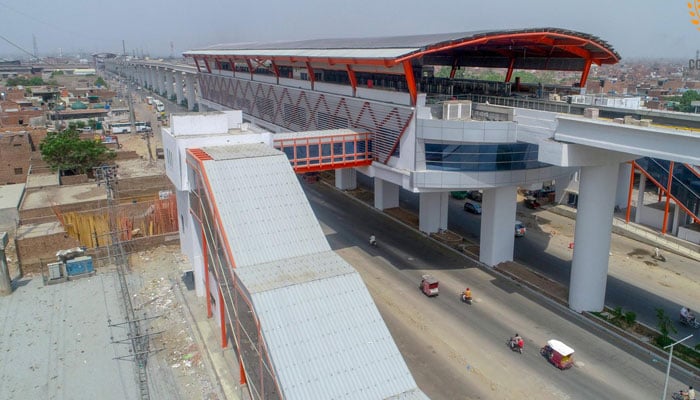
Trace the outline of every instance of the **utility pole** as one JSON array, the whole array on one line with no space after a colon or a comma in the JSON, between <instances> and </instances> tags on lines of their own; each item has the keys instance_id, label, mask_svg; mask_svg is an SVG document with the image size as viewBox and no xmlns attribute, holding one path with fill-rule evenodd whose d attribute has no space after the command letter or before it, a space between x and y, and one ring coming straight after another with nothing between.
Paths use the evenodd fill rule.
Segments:
<instances>
[{"instance_id":1,"label":"utility pole","mask_svg":"<svg viewBox=\"0 0 700 400\"><path fill-rule=\"evenodd\" d=\"M126 339L116 340L112 338L112 344L130 344L129 355L114 358L118 360L130 360L135 362L137 381L139 385L139 392L141 400L150 400L147 369L148 355L155 350L150 349L150 336L163 332L149 332L148 328L144 329L142 323L158 317L148 317L144 314L143 318L136 318L126 277L128 270L129 259L124 249L116 221L115 198L115 186L117 182L117 165L104 165L93 169L98 187L104 183L107 193L110 236L110 243L108 249L111 258L116 267L122 298L126 321L119 323L112 323L111 318L107 320L110 328L117 327L126 328L128 331Z\"/></svg>"},{"instance_id":2,"label":"utility pole","mask_svg":"<svg viewBox=\"0 0 700 400\"><path fill-rule=\"evenodd\" d=\"M8 236L7 232L0 232L0 296L4 296L12 294L12 290L11 279L5 253L5 249L8 242Z\"/></svg>"},{"instance_id":3,"label":"utility pole","mask_svg":"<svg viewBox=\"0 0 700 400\"><path fill-rule=\"evenodd\" d=\"M32 35L33 39L33 54L35 59L38 59L38 48L37 44L36 37L35 35Z\"/></svg>"}]
</instances>

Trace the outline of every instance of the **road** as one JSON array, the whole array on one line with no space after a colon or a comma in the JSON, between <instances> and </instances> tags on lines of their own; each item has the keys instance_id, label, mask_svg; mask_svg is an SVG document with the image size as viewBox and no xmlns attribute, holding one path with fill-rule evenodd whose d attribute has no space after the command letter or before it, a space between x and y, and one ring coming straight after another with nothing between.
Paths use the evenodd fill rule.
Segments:
<instances>
[{"instance_id":1,"label":"road","mask_svg":"<svg viewBox=\"0 0 700 400\"><path fill-rule=\"evenodd\" d=\"M303 184L312 207L323 227L332 248L354 266L363 277L419 386L433 399L473 398L478 399L620 399L624 398L657 399L663 387L665 360L654 360L634 347L620 349L607 342L607 333L588 325L580 317L533 294L528 290L479 268L476 264L333 189L321 184ZM538 354L539 348L550 338L558 338L576 349L577 366L561 373ZM416 287L423 273L431 273L441 281L441 296L427 299ZM505 342L516 330L526 339L524 355L511 352ZM468 307L459 300L458 293L466 286L472 287L476 303ZM380 246L371 249L366 240L372 232L376 234ZM673 378L669 388L680 388L685 384Z\"/></svg>"},{"instance_id":2,"label":"road","mask_svg":"<svg viewBox=\"0 0 700 400\"><path fill-rule=\"evenodd\" d=\"M676 322L682 304L694 310L700 310L700 269L697 262L671 253L663 252L667 262L661 263L651 258L653 247L618 235L612 235L610 264L606 290L605 304L610 307L621 307L626 311L634 311L639 321L651 326L658 325L656 309L661 308ZM574 242L574 232L575 222L568 218L545 211L534 212L518 204L518 217L530 226L526 236L515 240L514 259L553 280L568 286L573 252L567 245ZM481 216L467 213L463 209L464 200L449 199L448 229L478 244ZM400 207L418 212L419 195L400 190ZM694 345L700 344L700 334L696 331L675 322L676 332L672 337L683 338L691 334L696 334L688 343ZM371 180L358 173L358 182L363 186L371 188ZM537 214L537 223L533 218Z\"/></svg>"}]
</instances>

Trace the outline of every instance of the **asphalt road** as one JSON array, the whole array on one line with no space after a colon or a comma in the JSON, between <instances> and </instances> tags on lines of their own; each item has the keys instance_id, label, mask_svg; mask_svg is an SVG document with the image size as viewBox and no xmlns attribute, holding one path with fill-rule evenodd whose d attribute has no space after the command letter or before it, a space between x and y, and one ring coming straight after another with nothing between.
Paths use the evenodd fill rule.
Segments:
<instances>
[{"instance_id":1,"label":"asphalt road","mask_svg":"<svg viewBox=\"0 0 700 400\"><path fill-rule=\"evenodd\" d=\"M613 266L624 267L635 260L639 263L650 263L651 258L639 256L651 252L651 246L642 244L630 239L613 235L611 252L615 253L610 262L611 270L607 280L605 304L611 308L620 307L627 311L635 312L639 321L654 327L658 324L656 309L661 308L675 321L683 303L694 310L700 310L700 296L696 295L700 287L700 267L697 262L664 251L666 262L656 267L667 268L670 274L686 277L693 287L681 288L662 282L645 282L645 277L627 271L613 272ZM552 245L549 235L531 226L526 236L515 239L514 259L545 276L564 285L569 286L572 251L565 245ZM481 216L468 213L463 210L464 201L449 198L448 229L478 243L480 230ZM678 333L670 335L675 338L683 338L691 334L696 335L686 342L693 345L700 344L700 335L698 331L681 325L676 322L675 327ZM400 206L418 212L419 195L400 190ZM550 223L559 227L567 224L573 230L574 221L548 212L546 217L540 217L540 223ZM372 188L370 179L358 174L358 181L364 186ZM518 212L528 214L533 213L519 205Z\"/></svg>"},{"instance_id":2,"label":"asphalt road","mask_svg":"<svg viewBox=\"0 0 700 400\"><path fill-rule=\"evenodd\" d=\"M419 386L433 399L476 398L520 399L525 398L550 399L658 399L663 386L666 361L655 359L634 346L623 344L624 350L609 342L607 333L588 323L579 316L540 297L506 279L488 273L466 258L449 250L324 184L303 184L312 207L322 225L332 247L361 273ZM560 372L539 355L539 349L550 337L562 340L576 350L577 365L570 370ZM436 276L441 282L441 296L427 299L417 288L420 276L426 272ZM504 343L516 330L526 339L526 349L523 355L511 352ZM469 306L459 300L458 294L467 285L474 291L475 303ZM379 245L376 249L367 244L370 233L377 235ZM685 384L672 377L670 388L681 388Z\"/></svg>"}]
</instances>

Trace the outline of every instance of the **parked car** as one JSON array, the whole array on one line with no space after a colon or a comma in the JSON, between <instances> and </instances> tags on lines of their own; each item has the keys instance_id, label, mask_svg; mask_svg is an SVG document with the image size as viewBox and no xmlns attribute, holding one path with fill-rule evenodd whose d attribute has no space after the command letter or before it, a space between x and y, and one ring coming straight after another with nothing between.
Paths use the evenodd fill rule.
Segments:
<instances>
[{"instance_id":1,"label":"parked car","mask_svg":"<svg viewBox=\"0 0 700 400\"><path fill-rule=\"evenodd\" d=\"M525 235L526 233L526 228L521 221L516 220L515 222L514 229L515 237L521 237Z\"/></svg>"},{"instance_id":2,"label":"parked car","mask_svg":"<svg viewBox=\"0 0 700 400\"><path fill-rule=\"evenodd\" d=\"M477 203L465 202L464 206L464 210L471 213L476 214L481 214L482 212L481 206Z\"/></svg>"},{"instance_id":3,"label":"parked car","mask_svg":"<svg viewBox=\"0 0 700 400\"><path fill-rule=\"evenodd\" d=\"M479 203L482 202L482 192L478 190L475 190L467 192L467 198L474 201L479 202Z\"/></svg>"},{"instance_id":4,"label":"parked car","mask_svg":"<svg viewBox=\"0 0 700 400\"><path fill-rule=\"evenodd\" d=\"M454 199L462 200L466 198L468 193L467 191L453 191L452 190L451 195Z\"/></svg>"}]
</instances>

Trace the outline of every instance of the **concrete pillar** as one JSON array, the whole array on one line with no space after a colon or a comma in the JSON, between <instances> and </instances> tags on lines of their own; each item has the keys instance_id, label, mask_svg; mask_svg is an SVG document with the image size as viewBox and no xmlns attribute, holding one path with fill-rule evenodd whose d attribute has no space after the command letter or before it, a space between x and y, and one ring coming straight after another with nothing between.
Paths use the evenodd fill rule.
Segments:
<instances>
[{"instance_id":1,"label":"concrete pillar","mask_svg":"<svg viewBox=\"0 0 700 400\"><path fill-rule=\"evenodd\" d=\"M582 167L581 174L578 208L575 227L575 239L570 281L569 302L569 307L578 312L589 311L601 311L604 305L608 268L613 212L615 197L615 190L619 168L618 164Z\"/></svg>"},{"instance_id":2,"label":"concrete pillar","mask_svg":"<svg viewBox=\"0 0 700 400\"><path fill-rule=\"evenodd\" d=\"M6 232L0 232L0 296L4 296L12 294L12 290L11 279L7 263L5 251L6 246L8 242L8 236Z\"/></svg>"},{"instance_id":3,"label":"concrete pillar","mask_svg":"<svg viewBox=\"0 0 700 400\"><path fill-rule=\"evenodd\" d=\"M154 69L150 67L146 67L147 82L150 90L155 91L154 82L155 82L154 75Z\"/></svg>"},{"instance_id":4,"label":"concrete pillar","mask_svg":"<svg viewBox=\"0 0 700 400\"><path fill-rule=\"evenodd\" d=\"M357 188L357 183L356 170L353 168L346 168L342 169L335 169L335 185L337 189L344 190L352 190Z\"/></svg>"},{"instance_id":5,"label":"concrete pillar","mask_svg":"<svg viewBox=\"0 0 700 400\"><path fill-rule=\"evenodd\" d=\"M569 186L571 181L576 177L577 172L571 172L571 173L556 178L555 187L555 199L554 203L559 204L566 203L568 199L567 198L567 190L566 190Z\"/></svg>"},{"instance_id":6,"label":"concrete pillar","mask_svg":"<svg viewBox=\"0 0 700 400\"><path fill-rule=\"evenodd\" d=\"M642 214L644 206L645 189L646 183L646 176L640 172L640 176L638 190L637 203L634 222L637 223L641 223Z\"/></svg>"},{"instance_id":7,"label":"concrete pillar","mask_svg":"<svg viewBox=\"0 0 700 400\"><path fill-rule=\"evenodd\" d=\"M146 73L146 71L144 67L142 66L140 67L139 68L139 78L141 85L141 86L145 88L147 84Z\"/></svg>"},{"instance_id":8,"label":"concrete pillar","mask_svg":"<svg viewBox=\"0 0 700 400\"><path fill-rule=\"evenodd\" d=\"M426 233L432 233L447 229L448 221L448 216L449 192L438 192L436 193L420 193L419 198L419 230Z\"/></svg>"},{"instance_id":9,"label":"concrete pillar","mask_svg":"<svg viewBox=\"0 0 700 400\"><path fill-rule=\"evenodd\" d=\"M173 84L174 78L174 74L172 70L165 70L164 73L164 77L165 79L164 84L166 96L166 97L169 101L175 93Z\"/></svg>"},{"instance_id":10,"label":"concrete pillar","mask_svg":"<svg viewBox=\"0 0 700 400\"><path fill-rule=\"evenodd\" d=\"M189 111L193 111L196 103L195 96L195 77L193 74L187 73L185 76L186 95L187 99L188 109Z\"/></svg>"},{"instance_id":11,"label":"concrete pillar","mask_svg":"<svg viewBox=\"0 0 700 400\"><path fill-rule=\"evenodd\" d=\"M515 233L514 229L516 217L517 187L510 186L483 190L482 205L480 244L480 253L479 260L489 266L495 266L502 262L513 261Z\"/></svg>"},{"instance_id":12,"label":"concrete pillar","mask_svg":"<svg viewBox=\"0 0 700 400\"><path fill-rule=\"evenodd\" d=\"M630 176L632 172L632 165L628 163L621 163L619 166L618 178L616 194L615 201L615 205L621 209L625 209L627 206L627 201L630 188Z\"/></svg>"},{"instance_id":13,"label":"concrete pillar","mask_svg":"<svg viewBox=\"0 0 700 400\"><path fill-rule=\"evenodd\" d=\"M383 210L391 208L395 208L399 206L399 185L374 177L374 207L380 210Z\"/></svg>"},{"instance_id":14,"label":"concrete pillar","mask_svg":"<svg viewBox=\"0 0 700 400\"><path fill-rule=\"evenodd\" d=\"M678 234L678 229L681 223L681 222L682 215L685 215L685 213L681 214L681 207L680 207L674 202L672 202L673 212L673 218L672 223L671 234L674 235L674 236Z\"/></svg>"},{"instance_id":15,"label":"concrete pillar","mask_svg":"<svg viewBox=\"0 0 700 400\"><path fill-rule=\"evenodd\" d=\"M160 68L155 68L154 70L155 84L156 93L157 93L162 96L165 91L165 83L163 82L165 79L163 76L163 72Z\"/></svg>"},{"instance_id":16,"label":"concrete pillar","mask_svg":"<svg viewBox=\"0 0 700 400\"><path fill-rule=\"evenodd\" d=\"M173 75L175 84L175 92L177 104L180 105L184 99L183 80L183 76L181 72L180 72L175 71Z\"/></svg>"}]
</instances>

